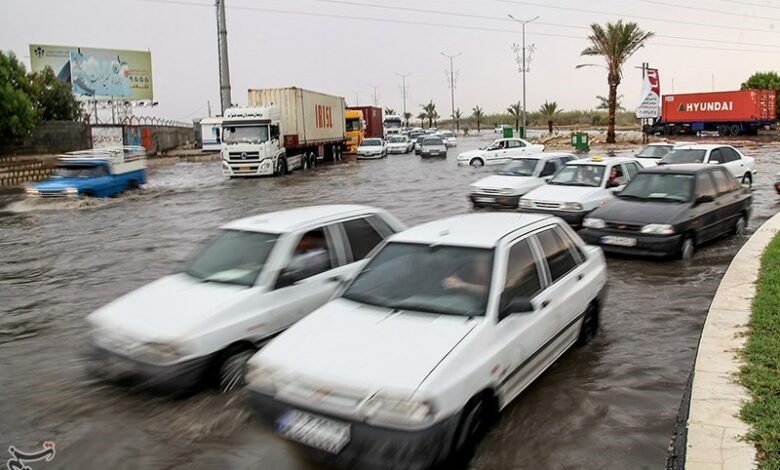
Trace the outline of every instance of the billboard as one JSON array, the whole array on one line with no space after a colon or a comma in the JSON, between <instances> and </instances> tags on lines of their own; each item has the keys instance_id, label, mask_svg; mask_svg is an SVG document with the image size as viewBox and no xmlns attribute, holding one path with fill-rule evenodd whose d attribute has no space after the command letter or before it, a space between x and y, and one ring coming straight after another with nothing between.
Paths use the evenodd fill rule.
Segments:
<instances>
[{"instance_id":1,"label":"billboard","mask_svg":"<svg viewBox=\"0 0 780 470\"><path fill-rule=\"evenodd\" d=\"M116 50L30 44L31 72L39 72L47 66L52 68L57 78L71 84L74 94L79 96L110 97L121 97L131 100L153 100L153 90L151 53L147 51Z\"/></svg>"},{"instance_id":2,"label":"billboard","mask_svg":"<svg viewBox=\"0 0 780 470\"><path fill-rule=\"evenodd\" d=\"M660 114L660 81L657 69L646 69L646 73L639 105L636 112L636 117L640 119L647 118L657 118Z\"/></svg>"}]
</instances>

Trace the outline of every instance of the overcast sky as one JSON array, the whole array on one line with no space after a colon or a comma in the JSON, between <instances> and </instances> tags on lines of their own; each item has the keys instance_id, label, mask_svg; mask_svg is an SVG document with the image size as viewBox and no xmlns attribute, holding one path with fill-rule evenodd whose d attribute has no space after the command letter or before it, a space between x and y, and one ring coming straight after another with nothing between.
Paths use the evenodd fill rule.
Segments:
<instances>
[{"instance_id":1,"label":"overcast sky","mask_svg":"<svg viewBox=\"0 0 780 470\"><path fill-rule=\"evenodd\" d=\"M400 80L396 73L409 73L407 109L417 115L423 102L433 99L441 115L450 114L450 94L445 72L450 62L439 53L463 53L454 62L459 73L455 93L456 106L468 115L476 104L488 112L499 112L522 97L521 81L511 44L521 42L520 26L507 19L507 13L519 18L541 17L527 27L527 43L536 46L527 78L528 108L535 111L545 100L555 101L566 110L595 108L597 95L607 95L605 69L598 67L574 70L577 64L593 61L580 57L590 22L614 21L621 17L659 35L629 60L620 90L628 107L634 108L641 88L641 72L633 68L645 61L660 69L662 93L711 91L713 78L716 90L736 89L753 71L780 70L780 0L685 0L399 0L226 0L229 54L233 103L246 104L247 88L296 86L343 96L353 105L357 94L361 104L373 104L373 86L378 87L379 105L403 110ZM124 49L152 50L155 98L160 103L155 114L171 119L188 120L206 115L206 102L210 100L214 111L219 108L216 23L212 0L57 0L0 0L0 48L15 52L29 68L29 43Z\"/></svg>"}]
</instances>

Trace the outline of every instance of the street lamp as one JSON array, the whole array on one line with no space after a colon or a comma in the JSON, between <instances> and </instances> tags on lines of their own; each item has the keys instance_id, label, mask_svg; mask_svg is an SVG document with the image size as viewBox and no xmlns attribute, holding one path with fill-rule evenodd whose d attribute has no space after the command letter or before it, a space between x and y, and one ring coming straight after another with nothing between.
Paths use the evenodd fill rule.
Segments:
<instances>
[{"instance_id":1,"label":"street lamp","mask_svg":"<svg viewBox=\"0 0 780 470\"><path fill-rule=\"evenodd\" d=\"M455 85L455 78L453 64L454 59L462 54L460 52L454 55L448 55L441 51L441 55L449 59L450 61L450 77L451 101L451 116L453 120L453 124L454 126L455 113L454 115L455 107L454 95Z\"/></svg>"},{"instance_id":2,"label":"street lamp","mask_svg":"<svg viewBox=\"0 0 780 470\"><path fill-rule=\"evenodd\" d=\"M508 13L508 17L513 20L522 24L522 83L523 105L523 113L522 120L524 137L526 132L526 62L525 28L525 25L539 19L539 15L529 20L521 20L514 17Z\"/></svg>"},{"instance_id":3,"label":"street lamp","mask_svg":"<svg viewBox=\"0 0 780 470\"><path fill-rule=\"evenodd\" d=\"M407 95L406 78L412 74L410 73L405 74L397 73L395 74L402 78L402 86L403 108L403 114L406 121L406 126L409 126L408 120L406 120L407 108Z\"/></svg>"}]
</instances>

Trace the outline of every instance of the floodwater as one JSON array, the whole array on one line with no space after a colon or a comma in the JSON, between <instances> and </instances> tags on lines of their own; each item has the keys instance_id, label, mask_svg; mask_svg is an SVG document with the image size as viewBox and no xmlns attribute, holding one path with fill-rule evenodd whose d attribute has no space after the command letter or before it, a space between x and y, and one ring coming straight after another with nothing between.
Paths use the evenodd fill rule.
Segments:
<instances>
[{"instance_id":1,"label":"floodwater","mask_svg":"<svg viewBox=\"0 0 780 470\"><path fill-rule=\"evenodd\" d=\"M43 440L56 442L56 458L34 468L189 469L212 468L311 469L293 448L254 423L240 393L226 397L209 391L184 399L171 399L96 381L85 372L86 315L115 298L161 276L176 271L188 254L219 225L235 218L297 206L325 203L362 203L386 208L410 225L471 210L466 198L467 185L496 168L460 168L455 165L455 153L488 143L494 134L463 138L446 161L424 161L412 154L391 156L384 160L320 166L316 171L279 178L227 180L221 176L219 162L183 164L151 170L146 188L115 199L84 201L31 201L16 199L0 210L0 462L9 444L23 450L37 450ZM730 237L701 248L691 263L609 259L609 292L599 336L584 349L568 352L507 409L482 443L470 466L477 469L661 468L708 306L727 264L745 240ZM755 144L743 149L757 159L758 176L750 232L778 210L778 199L772 187L780 153L778 145Z\"/></svg>"}]
</instances>

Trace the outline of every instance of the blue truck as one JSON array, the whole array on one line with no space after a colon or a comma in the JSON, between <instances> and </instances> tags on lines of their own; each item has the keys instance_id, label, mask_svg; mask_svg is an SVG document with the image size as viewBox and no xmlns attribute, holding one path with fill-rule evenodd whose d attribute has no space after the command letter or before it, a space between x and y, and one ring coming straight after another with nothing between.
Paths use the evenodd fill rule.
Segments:
<instances>
[{"instance_id":1,"label":"blue truck","mask_svg":"<svg viewBox=\"0 0 780 470\"><path fill-rule=\"evenodd\" d=\"M59 156L51 178L28 186L25 191L29 196L46 198L55 197L112 197L126 190L138 188L146 182L146 150L140 146L125 146L70 152Z\"/></svg>"}]
</instances>

